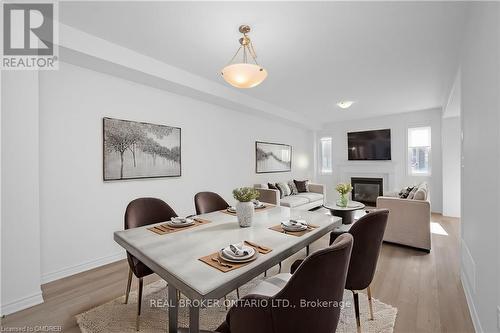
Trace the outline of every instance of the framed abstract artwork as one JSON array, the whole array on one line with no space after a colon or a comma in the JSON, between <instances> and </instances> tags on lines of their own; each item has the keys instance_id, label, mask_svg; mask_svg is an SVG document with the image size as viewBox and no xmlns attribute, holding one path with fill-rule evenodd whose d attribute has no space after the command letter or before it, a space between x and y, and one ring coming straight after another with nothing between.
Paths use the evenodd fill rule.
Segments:
<instances>
[{"instance_id":1,"label":"framed abstract artwork","mask_svg":"<svg viewBox=\"0 0 500 333\"><path fill-rule=\"evenodd\" d=\"M176 127L139 122L109 118L103 118L103 181L147 178L170 177L181 177L181 129Z\"/></svg>"},{"instance_id":2,"label":"framed abstract artwork","mask_svg":"<svg viewBox=\"0 0 500 333\"><path fill-rule=\"evenodd\" d=\"M265 142L261 142L257 141L255 144L256 164L256 173L291 172L292 150L292 146L284 144L273 143Z\"/></svg>"}]
</instances>

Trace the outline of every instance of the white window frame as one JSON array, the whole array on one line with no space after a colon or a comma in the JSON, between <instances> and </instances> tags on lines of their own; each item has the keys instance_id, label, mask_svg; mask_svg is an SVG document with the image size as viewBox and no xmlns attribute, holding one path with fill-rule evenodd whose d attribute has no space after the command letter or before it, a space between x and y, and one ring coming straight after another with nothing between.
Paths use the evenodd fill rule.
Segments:
<instances>
[{"instance_id":1,"label":"white window frame","mask_svg":"<svg viewBox=\"0 0 500 333\"><path fill-rule=\"evenodd\" d=\"M432 129L430 125L424 125L422 126L413 126L407 128L406 139L406 154L407 174L411 176L416 176L427 177L431 176L432 172ZM410 147L410 131L418 129L429 129L429 146L415 146L418 147L429 147L428 165L429 164L427 172L413 172L410 162L411 162L411 157L408 149L415 147Z\"/></svg>"},{"instance_id":2,"label":"white window frame","mask_svg":"<svg viewBox=\"0 0 500 333\"><path fill-rule=\"evenodd\" d=\"M333 142L332 137L328 136L324 136L326 137L321 137L319 141L319 160L319 173L322 175L331 175L333 172ZM323 155L323 142L324 142L329 140L330 144L330 169L328 170L323 169L324 164Z\"/></svg>"}]
</instances>

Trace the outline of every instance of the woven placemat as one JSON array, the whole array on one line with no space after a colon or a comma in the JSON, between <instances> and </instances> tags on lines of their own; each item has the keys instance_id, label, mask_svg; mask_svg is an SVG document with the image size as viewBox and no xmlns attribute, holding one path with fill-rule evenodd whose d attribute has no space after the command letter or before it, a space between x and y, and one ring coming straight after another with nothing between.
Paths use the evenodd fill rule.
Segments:
<instances>
[{"instance_id":1,"label":"woven placemat","mask_svg":"<svg viewBox=\"0 0 500 333\"><path fill-rule=\"evenodd\" d=\"M257 257L257 255L255 255L253 259L251 261L242 263L235 263L226 261L219 256L219 252L216 252L209 255L199 258L199 260L217 269L222 272L228 272L239 268L247 265L253 262Z\"/></svg>"},{"instance_id":2,"label":"woven placemat","mask_svg":"<svg viewBox=\"0 0 500 333\"><path fill-rule=\"evenodd\" d=\"M184 227L175 227L169 226L167 223L148 228L146 229L161 235L168 234L176 232L193 228L202 225L206 224L211 222L211 221L204 219L198 218L194 218L194 224Z\"/></svg>"},{"instance_id":3,"label":"woven placemat","mask_svg":"<svg viewBox=\"0 0 500 333\"><path fill-rule=\"evenodd\" d=\"M275 231L289 235L291 235L299 237L305 234L310 232L319 227L320 226L309 224L307 229L302 231L297 231L295 232L284 230L281 224L270 227L269 229Z\"/></svg>"}]
</instances>

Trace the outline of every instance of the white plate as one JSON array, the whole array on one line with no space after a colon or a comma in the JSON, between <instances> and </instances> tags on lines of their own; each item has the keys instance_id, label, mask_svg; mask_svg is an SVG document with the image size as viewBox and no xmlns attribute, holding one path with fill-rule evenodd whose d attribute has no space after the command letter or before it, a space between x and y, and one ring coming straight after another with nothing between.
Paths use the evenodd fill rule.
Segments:
<instances>
[{"instance_id":1,"label":"white plate","mask_svg":"<svg viewBox=\"0 0 500 333\"><path fill-rule=\"evenodd\" d=\"M247 260L252 257L255 253L256 252L254 248L244 245L242 246L238 245L237 247L242 251L246 251L249 253L246 255L236 256L231 250L229 246L223 249L222 250L222 254L224 259L229 259L238 261Z\"/></svg>"},{"instance_id":2,"label":"white plate","mask_svg":"<svg viewBox=\"0 0 500 333\"><path fill-rule=\"evenodd\" d=\"M255 251L253 255L250 257L246 259L232 259L223 254L223 251L221 250L218 255L219 255L219 257L225 261L235 263L244 263L249 262L255 260L258 256L258 252Z\"/></svg>"},{"instance_id":3,"label":"white plate","mask_svg":"<svg viewBox=\"0 0 500 333\"><path fill-rule=\"evenodd\" d=\"M307 229L307 226L304 224L293 224L289 221L283 221L281 224L281 225L284 230L293 232L298 231L303 231Z\"/></svg>"},{"instance_id":4,"label":"white plate","mask_svg":"<svg viewBox=\"0 0 500 333\"><path fill-rule=\"evenodd\" d=\"M258 204L260 205L254 205L255 209L261 209L266 207L266 205L262 203Z\"/></svg>"},{"instance_id":5,"label":"white plate","mask_svg":"<svg viewBox=\"0 0 500 333\"><path fill-rule=\"evenodd\" d=\"M236 213L236 209L233 207L229 207L228 206L227 211L232 213Z\"/></svg>"},{"instance_id":6,"label":"white plate","mask_svg":"<svg viewBox=\"0 0 500 333\"><path fill-rule=\"evenodd\" d=\"M194 220L189 218L185 219L179 218L173 218L169 221L167 221L167 225L168 225L172 227L185 227L193 225L195 222Z\"/></svg>"}]
</instances>

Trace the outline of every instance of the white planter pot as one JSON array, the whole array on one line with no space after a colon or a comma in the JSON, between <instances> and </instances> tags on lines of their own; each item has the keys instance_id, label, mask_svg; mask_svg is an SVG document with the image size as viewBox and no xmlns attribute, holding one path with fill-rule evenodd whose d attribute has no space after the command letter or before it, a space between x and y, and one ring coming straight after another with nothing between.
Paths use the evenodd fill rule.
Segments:
<instances>
[{"instance_id":1,"label":"white planter pot","mask_svg":"<svg viewBox=\"0 0 500 333\"><path fill-rule=\"evenodd\" d=\"M250 227L253 221L254 211L254 206L253 202L237 202L236 205L236 213L240 227Z\"/></svg>"}]
</instances>

